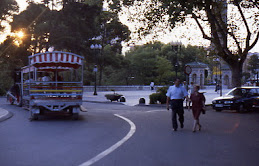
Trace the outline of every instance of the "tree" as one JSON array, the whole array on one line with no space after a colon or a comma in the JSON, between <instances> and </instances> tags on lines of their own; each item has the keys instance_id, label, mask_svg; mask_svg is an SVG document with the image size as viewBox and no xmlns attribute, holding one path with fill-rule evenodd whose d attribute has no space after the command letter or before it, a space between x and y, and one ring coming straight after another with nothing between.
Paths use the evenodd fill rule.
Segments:
<instances>
[{"instance_id":1,"label":"tree","mask_svg":"<svg viewBox=\"0 0 259 166\"><path fill-rule=\"evenodd\" d=\"M19 10L16 0L1 0L0 3L0 31L2 31L5 26L4 24L3 26L3 21L5 21L16 12L18 12L18 8Z\"/></svg>"},{"instance_id":2,"label":"tree","mask_svg":"<svg viewBox=\"0 0 259 166\"><path fill-rule=\"evenodd\" d=\"M108 44L111 48L114 56L118 53L121 53L122 48L121 43L123 41L127 41L129 37L130 32L129 32L128 28L119 21L118 15L107 11L102 11L99 17L97 17L97 23L100 26L96 26L97 33L96 36L97 39L99 38L99 41L98 40L94 41L96 42L100 42L104 49ZM104 50L102 49L100 56L98 66L99 64L99 85L103 84L102 83L103 70L105 66L105 60L107 60L107 55L106 55Z\"/></svg>"},{"instance_id":3,"label":"tree","mask_svg":"<svg viewBox=\"0 0 259 166\"><path fill-rule=\"evenodd\" d=\"M205 50L195 46L181 46L182 50L177 53L172 50L172 46L169 44L164 44L160 42L155 42L153 43L148 43L144 45L139 46L135 46L133 49L126 53L125 59L129 61L129 65L127 68L127 75L130 79L130 77L134 77L134 84L142 84L149 85L150 81L155 81L156 84L165 85L171 84L174 79L175 79L176 75L175 65L177 60L179 65L178 68L178 73L177 77L180 77L183 81L185 78L184 69L186 64L192 62L197 61L209 64L208 63L212 61L205 56L206 52Z\"/></svg>"},{"instance_id":4,"label":"tree","mask_svg":"<svg viewBox=\"0 0 259 166\"><path fill-rule=\"evenodd\" d=\"M169 79L170 81L173 75L173 74L172 70L171 72L172 66L171 62L164 57L157 57L157 61L156 65L157 69L157 74L158 74L156 82L158 82L159 85L164 84L169 84Z\"/></svg>"},{"instance_id":5,"label":"tree","mask_svg":"<svg viewBox=\"0 0 259 166\"><path fill-rule=\"evenodd\" d=\"M0 77L0 95L4 95L9 88L13 85L14 79L14 73L15 69L17 69L25 65L28 60L29 59L26 59L26 63L24 60L27 55L26 52L23 47L19 47L19 49L14 43L14 38L8 36L6 40L2 43L0 45L0 70L1 70Z\"/></svg>"},{"instance_id":6,"label":"tree","mask_svg":"<svg viewBox=\"0 0 259 166\"><path fill-rule=\"evenodd\" d=\"M141 47L136 47L134 51L126 53L126 59L130 61L130 69L129 69L134 77L135 78L134 81L135 84L142 84L146 85L150 83L156 76L156 58L159 53L159 50L155 49L151 48L153 47L143 46L144 47L139 46Z\"/></svg>"},{"instance_id":7,"label":"tree","mask_svg":"<svg viewBox=\"0 0 259 166\"><path fill-rule=\"evenodd\" d=\"M15 57L14 53L21 56L16 58L23 60L25 66L28 63L27 56L33 53L44 52L48 50L48 48L52 47L56 50L72 52L84 56L86 60L86 75L91 77L95 54L90 48L90 44L102 44L101 54L97 57L98 61L98 74L100 77L99 81L101 85L103 69L107 66L111 66L115 68L117 64L109 60L108 58L117 60L121 58L120 56L116 56L121 52L122 47L121 42L127 39L129 35L129 31L127 27L120 22L117 15L103 10L101 0L96 1L92 0L87 1L73 0L43 0L42 3L36 3L30 1L27 9L20 13L14 15L13 21L10 23L12 32L14 33L22 31L25 35L24 36L17 46L10 47L2 46L5 50L4 56L8 55ZM63 8L58 10L56 7L61 4ZM8 48L16 48L10 51L8 52ZM19 40L14 37L13 41ZM105 50L106 46L110 49ZM88 84L91 82L84 81Z\"/></svg>"},{"instance_id":8,"label":"tree","mask_svg":"<svg viewBox=\"0 0 259 166\"><path fill-rule=\"evenodd\" d=\"M258 18L259 4L258 0L233 0L229 1L223 0L169 0L148 0L144 2L140 0L124 0L122 1L114 0L111 4L111 10L118 12L124 7L131 7L135 5L144 6L145 10L138 14L134 19L139 19L141 27L138 29L148 31L162 23L160 22L169 23L173 27L179 22L184 22L186 18L191 17L194 19L201 32L204 39L211 41L213 50L229 65L232 71L232 86L241 86L242 67L248 53L255 45L258 41L259 37ZM231 10L227 16L226 9L228 4ZM206 32L206 27L210 26L210 32Z\"/></svg>"},{"instance_id":9,"label":"tree","mask_svg":"<svg viewBox=\"0 0 259 166\"><path fill-rule=\"evenodd\" d=\"M251 71L252 75L256 75L258 71L257 71L259 68L259 57L255 54L253 54L248 60L248 70Z\"/></svg>"},{"instance_id":10,"label":"tree","mask_svg":"<svg viewBox=\"0 0 259 166\"><path fill-rule=\"evenodd\" d=\"M20 13L13 16L13 21L10 23L11 27L11 31L15 33L21 31L25 34L25 36L22 41L23 45L32 53L37 53L47 49L47 45L49 38L49 28L47 22L49 21L50 15L50 9L45 6L41 4L30 3L26 10Z\"/></svg>"}]
</instances>

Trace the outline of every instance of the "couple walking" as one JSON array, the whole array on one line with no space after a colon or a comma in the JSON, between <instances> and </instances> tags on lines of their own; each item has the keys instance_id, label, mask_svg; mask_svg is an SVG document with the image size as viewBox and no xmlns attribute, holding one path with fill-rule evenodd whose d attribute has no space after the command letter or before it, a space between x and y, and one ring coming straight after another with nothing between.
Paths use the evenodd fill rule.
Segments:
<instances>
[{"instance_id":1,"label":"couple walking","mask_svg":"<svg viewBox=\"0 0 259 166\"><path fill-rule=\"evenodd\" d=\"M166 94L167 98L166 107L167 105L167 110L169 110L169 103L170 103L172 111L172 126L174 131L177 131L178 125L177 120L177 116L178 114L181 129L182 128L184 127L184 113L183 102L185 97L188 102L189 100L189 105L190 107L190 102L192 102L192 111L194 120L193 131L194 132L196 131L198 126L198 130L201 130L201 126L199 122L199 118L200 114L204 110L205 104L205 98L203 94L199 92L199 86L194 86L193 94L192 92L189 99L188 94L188 93L186 89L182 86L180 84L180 79L177 78L173 86L170 86Z\"/></svg>"}]
</instances>

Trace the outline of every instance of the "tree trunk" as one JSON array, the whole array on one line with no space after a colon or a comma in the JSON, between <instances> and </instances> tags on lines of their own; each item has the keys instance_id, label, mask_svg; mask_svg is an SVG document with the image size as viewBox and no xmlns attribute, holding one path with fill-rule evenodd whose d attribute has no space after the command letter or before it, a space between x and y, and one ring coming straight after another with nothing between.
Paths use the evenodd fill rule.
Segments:
<instances>
[{"instance_id":1,"label":"tree trunk","mask_svg":"<svg viewBox=\"0 0 259 166\"><path fill-rule=\"evenodd\" d=\"M232 72L232 87L240 87L242 84L242 63L232 63L234 64L229 64Z\"/></svg>"}]
</instances>

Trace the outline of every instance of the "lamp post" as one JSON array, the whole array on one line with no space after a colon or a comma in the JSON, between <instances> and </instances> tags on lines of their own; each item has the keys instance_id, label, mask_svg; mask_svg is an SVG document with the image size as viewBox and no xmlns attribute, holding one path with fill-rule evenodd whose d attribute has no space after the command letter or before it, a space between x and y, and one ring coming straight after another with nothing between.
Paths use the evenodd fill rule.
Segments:
<instances>
[{"instance_id":1,"label":"lamp post","mask_svg":"<svg viewBox=\"0 0 259 166\"><path fill-rule=\"evenodd\" d=\"M95 74L95 80L94 91L93 95L97 95L97 84L96 77L97 79L97 74L98 68L97 70L97 65L95 65L93 71Z\"/></svg>"},{"instance_id":2,"label":"lamp post","mask_svg":"<svg viewBox=\"0 0 259 166\"><path fill-rule=\"evenodd\" d=\"M256 80L255 83L256 81L256 86L259 86L259 69L256 69Z\"/></svg>"},{"instance_id":3,"label":"lamp post","mask_svg":"<svg viewBox=\"0 0 259 166\"><path fill-rule=\"evenodd\" d=\"M218 75L217 70L219 64L219 82L220 92L220 96L222 96L222 71L221 67L220 58L216 58L213 60L217 63L216 68L216 86L218 84L218 80L217 75Z\"/></svg>"},{"instance_id":4,"label":"lamp post","mask_svg":"<svg viewBox=\"0 0 259 166\"><path fill-rule=\"evenodd\" d=\"M176 73L176 77L177 79L178 66L178 61L176 61L175 68Z\"/></svg>"},{"instance_id":5,"label":"lamp post","mask_svg":"<svg viewBox=\"0 0 259 166\"><path fill-rule=\"evenodd\" d=\"M256 86L259 86L259 64L257 64L256 67L257 67L256 72L257 70L257 81ZM259 58L258 56L258 60L259 62Z\"/></svg>"},{"instance_id":6,"label":"lamp post","mask_svg":"<svg viewBox=\"0 0 259 166\"><path fill-rule=\"evenodd\" d=\"M177 79L177 74L179 65L178 60L178 53L181 52L181 47L182 43L177 41L178 42L171 42L172 49L175 53L176 51L176 58L175 67L176 77Z\"/></svg>"},{"instance_id":7,"label":"lamp post","mask_svg":"<svg viewBox=\"0 0 259 166\"><path fill-rule=\"evenodd\" d=\"M95 82L94 91L93 95L97 95L97 73L98 69L97 66L96 57L98 53L98 50L99 52L102 48L103 47L99 44L93 44L89 47L93 50L94 50L95 54L95 65L93 71L95 74Z\"/></svg>"}]
</instances>

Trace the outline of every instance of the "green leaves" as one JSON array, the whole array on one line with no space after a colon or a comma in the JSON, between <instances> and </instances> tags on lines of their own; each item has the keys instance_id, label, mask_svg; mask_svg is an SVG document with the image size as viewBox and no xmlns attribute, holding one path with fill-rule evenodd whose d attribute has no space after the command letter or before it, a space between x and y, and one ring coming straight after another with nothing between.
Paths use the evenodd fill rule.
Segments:
<instances>
[{"instance_id":1,"label":"green leaves","mask_svg":"<svg viewBox=\"0 0 259 166\"><path fill-rule=\"evenodd\" d=\"M13 15L13 13L18 12L19 7L18 6L16 1L14 0L1 0L0 3L0 31L2 31L5 26L2 21L6 21L9 17Z\"/></svg>"},{"instance_id":2,"label":"green leaves","mask_svg":"<svg viewBox=\"0 0 259 166\"><path fill-rule=\"evenodd\" d=\"M255 70L259 69L259 57L255 54L253 54L248 60L248 70L249 70L253 73L251 74L255 74L258 72Z\"/></svg>"}]
</instances>

